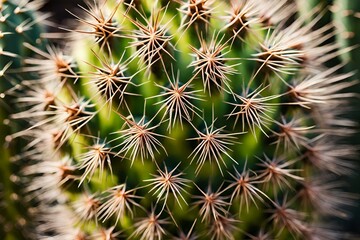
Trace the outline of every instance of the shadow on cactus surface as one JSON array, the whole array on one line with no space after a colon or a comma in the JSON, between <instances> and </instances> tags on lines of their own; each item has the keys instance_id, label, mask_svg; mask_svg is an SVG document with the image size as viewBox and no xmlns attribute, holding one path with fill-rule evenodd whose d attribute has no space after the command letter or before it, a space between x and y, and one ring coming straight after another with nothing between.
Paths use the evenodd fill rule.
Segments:
<instances>
[{"instance_id":1,"label":"shadow on cactus surface","mask_svg":"<svg viewBox=\"0 0 360 240\"><path fill-rule=\"evenodd\" d=\"M149 0L91 1L69 8L68 15L72 19L61 24L62 34L48 34L43 24L54 26L47 21L48 15L38 13L43 1L4 1L0 1L1 112L1 153L0 218L2 239L217 239L356 239L356 232L341 226L340 222L349 223L358 205L358 191L349 185L359 166L356 138L358 131L356 118L351 118L357 110L358 74L352 60L358 57L356 28L359 15L350 1L330 1L244 0L235 1L195 0L153 1ZM47 38L56 36L53 43Z\"/></svg>"}]
</instances>

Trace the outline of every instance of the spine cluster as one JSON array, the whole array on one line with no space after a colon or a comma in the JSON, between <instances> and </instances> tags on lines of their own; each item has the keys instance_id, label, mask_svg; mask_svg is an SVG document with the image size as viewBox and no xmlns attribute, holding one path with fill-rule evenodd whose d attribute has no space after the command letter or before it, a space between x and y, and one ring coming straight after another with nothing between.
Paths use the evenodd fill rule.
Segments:
<instances>
[{"instance_id":1,"label":"spine cluster","mask_svg":"<svg viewBox=\"0 0 360 240\"><path fill-rule=\"evenodd\" d=\"M15 98L14 93L20 94L21 89L20 82L24 79L30 79L29 71L25 70L25 59L36 54L27 48L25 44L41 49L45 47L45 41L42 37L49 14L39 14L38 10L42 5L43 1L13 1L1 0L0 3L0 156L0 226L0 238L5 239L21 239L25 238L27 231L23 229L27 222L27 205L19 190L23 187L17 183L18 173L22 167L22 163L14 161L16 155L21 151L22 140L12 138L13 133L26 126L24 122L10 120L10 115L20 110L20 106L14 103Z\"/></svg>"},{"instance_id":2,"label":"spine cluster","mask_svg":"<svg viewBox=\"0 0 360 240\"><path fill-rule=\"evenodd\" d=\"M354 123L343 117L348 107L348 100L355 95L348 90L357 82L349 81L353 73L341 73L343 66L331 63L349 49L343 49L331 41L335 34L332 24L320 25L325 10L314 9L305 16L299 14L297 4L284 0L266 0L217 1L207 0L141 1L107 1L89 2L70 13L76 18L73 25L65 26L67 44L42 49L31 43L23 44L36 55L24 59L27 65L23 68L33 79L24 82L11 93L20 111L11 115L12 120L25 121L28 126L8 137L12 139L25 139L26 143L16 161L26 161L15 180L20 185L32 220L26 223L34 239L217 239L341 239L342 233L328 222L333 217L346 218L345 207L352 206L355 200L353 195L343 191L336 177L351 174L356 153L354 147L343 144L342 140L352 134Z\"/></svg>"}]
</instances>

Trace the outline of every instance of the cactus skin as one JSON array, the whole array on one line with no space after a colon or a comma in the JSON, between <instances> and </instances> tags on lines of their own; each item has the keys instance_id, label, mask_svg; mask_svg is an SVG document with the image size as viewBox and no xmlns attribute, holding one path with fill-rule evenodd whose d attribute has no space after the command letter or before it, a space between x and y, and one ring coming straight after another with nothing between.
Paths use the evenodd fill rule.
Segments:
<instances>
[{"instance_id":1,"label":"cactus skin","mask_svg":"<svg viewBox=\"0 0 360 240\"><path fill-rule=\"evenodd\" d=\"M29 206L19 190L20 186L17 182L16 174L21 170L20 161L14 164L13 158L25 144L19 139L11 140L10 136L20 129L25 127L24 122L20 123L16 123L9 121L9 115L19 111L19 106L13 104L14 96L12 96L13 90L20 86L15 86L23 79L30 79L29 74L21 71L24 66L24 59L34 56L34 52L25 47L23 43L27 43L41 49L45 47L45 41L40 38L45 29L44 21L48 16L48 14L39 14L37 11L42 4L41 1L35 1L29 2L17 0L1 0L0 3L0 130L0 150L1 154L0 161L0 209L1 213L0 222L0 238L5 240L20 239L26 239L30 237L25 227L29 221L27 212Z\"/></svg>"},{"instance_id":2,"label":"cactus skin","mask_svg":"<svg viewBox=\"0 0 360 240\"><path fill-rule=\"evenodd\" d=\"M342 233L325 222L328 216L345 217L344 207L353 205L354 196L340 190L335 176L350 174L355 149L339 142L352 133L352 123L342 118L342 109L353 95L347 89L356 83L346 81L352 74L336 74L341 66L330 68L323 66L334 57L327 58L335 46L326 47L325 42L332 35L306 27L316 24L318 20L306 23L306 19L296 18L291 25L283 25L291 15L269 15L269 5L283 13L296 11L296 6L282 1L234 1L232 9L229 4L206 0L199 0L167 2L137 1L134 6L118 1L90 2L78 20L83 25L72 29L71 55L75 58L76 64L69 56L54 50L38 62L48 67L40 70L41 80L33 87L23 86L23 90L36 102L14 115L14 119L27 120L33 126L16 134L29 140L29 148L21 156L30 156L29 164L19 175L20 182L26 183L25 191L36 205L32 216L35 223L34 234L37 239L176 239L341 239ZM19 104L28 98L19 96Z\"/></svg>"},{"instance_id":3,"label":"cactus skin","mask_svg":"<svg viewBox=\"0 0 360 240\"><path fill-rule=\"evenodd\" d=\"M358 67L357 63L357 59L359 55L359 49L355 47L359 41L359 36L357 33L359 29L358 25L360 17L359 13L360 9L360 5L359 2L349 1L342 0L344 1L335 0L332 8L334 25L337 30L336 33L336 40L340 46L344 49L351 49L355 48L354 51L349 51L341 55L342 60L349 63L346 67L346 71L357 71ZM357 79L360 74L355 73Z\"/></svg>"}]
</instances>

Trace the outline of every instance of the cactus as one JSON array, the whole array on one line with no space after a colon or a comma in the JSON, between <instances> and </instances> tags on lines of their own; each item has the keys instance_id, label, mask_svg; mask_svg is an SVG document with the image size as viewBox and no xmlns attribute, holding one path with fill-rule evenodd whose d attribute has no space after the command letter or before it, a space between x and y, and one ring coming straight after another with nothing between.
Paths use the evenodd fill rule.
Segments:
<instances>
[{"instance_id":1,"label":"cactus","mask_svg":"<svg viewBox=\"0 0 360 240\"><path fill-rule=\"evenodd\" d=\"M4 82L3 78L7 69L11 73L10 68L17 69L21 67L24 63L23 62L25 56L29 56L33 53L22 44L25 42L32 45L41 46L42 42L41 35L44 31L44 23L49 16L49 14L38 14L37 11L42 5L44 1L12 1L2 0L0 3L0 69L2 82Z\"/></svg>"},{"instance_id":2,"label":"cactus","mask_svg":"<svg viewBox=\"0 0 360 240\"><path fill-rule=\"evenodd\" d=\"M22 169L17 180L25 185L23 190L32 205L33 233L36 239L330 239L341 239L342 233L326 220L332 217L346 218L347 212L343 209L354 204L355 196L343 191L336 177L351 174L356 149L340 142L352 133L353 123L343 117L348 100L355 95L348 90L357 82L347 81L353 73L338 74L343 65L327 68L326 64L342 52L326 41L334 35L329 25L316 29L315 25L322 19L315 9L307 18L298 15L296 5L287 1L267 1L251 0L224 2L207 0L169 1L90 1L73 14L78 20L75 25L63 27L69 31L69 46L65 49L47 48L48 52L29 46L39 56L26 60L41 78L36 83L20 88L26 95L19 95L16 102L24 108L11 118L28 121L32 126L12 135L12 138L22 137L28 140L28 144L18 158L28 158L28 165Z\"/></svg>"},{"instance_id":3,"label":"cactus","mask_svg":"<svg viewBox=\"0 0 360 240\"><path fill-rule=\"evenodd\" d=\"M44 33L46 20L50 14L39 14L38 10L42 5L42 1L1 0L0 3L0 130L0 150L1 154L0 161L0 209L1 213L0 222L0 235L2 239L25 239L28 233L24 227L29 219L23 204L24 200L19 191L19 186L13 182L17 180L16 173L20 170L19 164L15 164L12 160L12 156L19 152L22 142L18 139L11 141L11 135L20 128L24 128L24 123L16 123L9 121L9 114L19 111L12 103L13 99L12 93L17 89L22 78L27 79L31 77L24 70L24 59L34 55L34 52L24 46L24 43L34 46L40 49L45 48L45 42L40 34Z\"/></svg>"}]
</instances>

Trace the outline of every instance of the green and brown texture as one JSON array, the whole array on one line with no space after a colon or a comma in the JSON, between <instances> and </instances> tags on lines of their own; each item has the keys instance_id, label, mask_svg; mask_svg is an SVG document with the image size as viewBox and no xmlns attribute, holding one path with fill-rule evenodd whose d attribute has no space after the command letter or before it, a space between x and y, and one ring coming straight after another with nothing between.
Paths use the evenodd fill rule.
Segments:
<instances>
[{"instance_id":1,"label":"green and brown texture","mask_svg":"<svg viewBox=\"0 0 360 240\"><path fill-rule=\"evenodd\" d=\"M39 1L11 1L1 0L0 3L0 213L0 235L2 239L24 239L27 232L22 230L26 221L26 209L23 205L24 200L18 194L21 187L13 182L21 166L12 162L12 157L19 153L21 141L18 139L11 141L11 134L20 129L25 127L22 122L14 123L9 120L9 115L18 112L19 108L11 103L15 98L11 96L14 91L18 92L19 84L22 79L31 78L35 77L24 72L25 59L36 54L33 51L27 48L25 44L31 45L41 49L45 47L44 40L40 37L45 28L44 23L49 14L39 14L38 10L43 3Z\"/></svg>"},{"instance_id":2,"label":"green and brown texture","mask_svg":"<svg viewBox=\"0 0 360 240\"><path fill-rule=\"evenodd\" d=\"M330 65L350 50L331 40L339 33L332 24L320 24L325 11L315 7L304 14L294 2L273 0L264 1L256 0L223 2L207 0L171 1L108 1L91 2L72 12L77 21L63 28L69 31L68 44L64 49L49 47L47 52L28 46L40 56L27 59L28 66L37 76L37 81L30 85L23 84L16 101L22 109L11 118L27 121L31 126L10 137L28 139L28 144L16 158L27 159L27 163L18 174L14 181L25 186L22 190L31 208L31 221L27 223L30 237L37 239L340 239L347 237L328 220L334 218L348 218L346 208L355 204L356 197L342 190L338 177L352 174L353 164L357 149L342 142L353 133L354 123L343 116L349 110L348 101L355 96L349 89L357 83L349 80L354 73L342 73L345 64Z\"/></svg>"}]
</instances>

